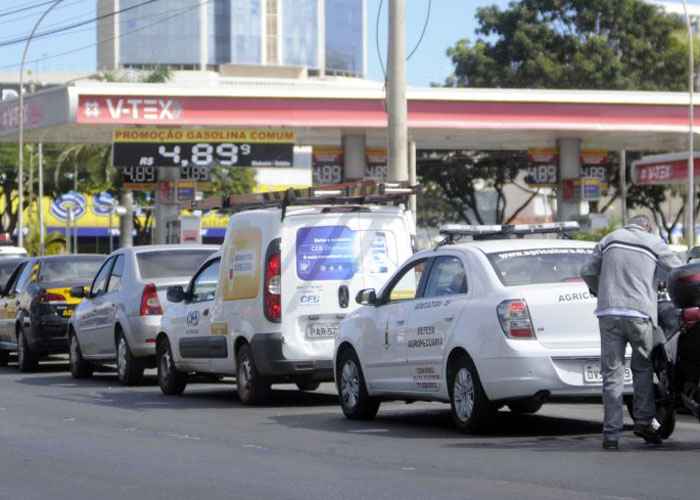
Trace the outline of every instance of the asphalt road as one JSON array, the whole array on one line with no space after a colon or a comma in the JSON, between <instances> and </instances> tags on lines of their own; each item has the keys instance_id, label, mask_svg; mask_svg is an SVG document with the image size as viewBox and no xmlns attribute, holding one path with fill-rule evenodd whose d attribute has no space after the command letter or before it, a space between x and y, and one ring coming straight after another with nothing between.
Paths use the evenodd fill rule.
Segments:
<instances>
[{"instance_id":1,"label":"asphalt road","mask_svg":"<svg viewBox=\"0 0 700 500\"><path fill-rule=\"evenodd\" d=\"M629 433L621 451L611 453L600 450L600 405L547 404L537 416L519 417L501 410L486 435L462 436L451 427L445 404L384 404L375 422L361 423L347 421L341 414L331 384L306 395L286 386L274 391L271 405L256 408L244 407L237 401L232 384L190 385L182 397L163 397L152 376L137 388L121 388L112 373L99 373L92 380L76 382L70 376L65 362L59 361L28 375L18 373L14 367L0 368L0 499L133 499L276 499L474 499L697 498L700 487L700 423L682 415L674 437L659 449L650 449Z\"/></svg>"}]
</instances>

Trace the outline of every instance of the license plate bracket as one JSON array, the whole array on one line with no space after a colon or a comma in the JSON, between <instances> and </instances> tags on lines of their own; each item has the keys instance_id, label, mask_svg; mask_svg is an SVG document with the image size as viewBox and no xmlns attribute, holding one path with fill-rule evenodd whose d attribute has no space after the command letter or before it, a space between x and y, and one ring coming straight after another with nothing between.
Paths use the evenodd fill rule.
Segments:
<instances>
[{"instance_id":1,"label":"license plate bracket","mask_svg":"<svg viewBox=\"0 0 700 500\"><path fill-rule=\"evenodd\" d=\"M331 339L336 337L338 333L339 329L339 323L311 323L307 325L305 334L306 338L311 340L322 339Z\"/></svg>"},{"instance_id":2,"label":"license plate bracket","mask_svg":"<svg viewBox=\"0 0 700 500\"><path fill-rule=\"evenodd\" d=\"M602 374L599 361L592 361L583 363L583 379L585 384L600 385L603 383ZM633 380L629 361L625 361L624 384L631 384Z\"/></svg>"}]
</instances>

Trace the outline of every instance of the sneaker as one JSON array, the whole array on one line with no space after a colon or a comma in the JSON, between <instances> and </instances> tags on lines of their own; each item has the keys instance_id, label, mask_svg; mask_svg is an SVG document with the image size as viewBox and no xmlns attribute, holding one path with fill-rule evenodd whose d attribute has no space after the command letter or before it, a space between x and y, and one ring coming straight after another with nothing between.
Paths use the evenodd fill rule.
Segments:
<instances>
[{"instance_id":1,"label":"sneaker","mask_svg":"<svg viewBox=\"0 0 700 500\"><path fill-rule=\"evenodd\" d=\"M644 439L646 443L651 444L655 444L657 445L662 443L662 439L658 434L656 429L652 423L648 424L639 424L635 423L633 431L635 435Z\"/></svg>"},{"instance_id":2,"label":"sneaker","mask_svg":"<svg viewBox=\"0 0 700 500\"><path fill-rule=\"evenodd\" d=\"M619 449L619 445L617 440L609 439L608 440L607 438L603 440L602 446L604 450L617 450Z\"/></svg>"}]
</instances>

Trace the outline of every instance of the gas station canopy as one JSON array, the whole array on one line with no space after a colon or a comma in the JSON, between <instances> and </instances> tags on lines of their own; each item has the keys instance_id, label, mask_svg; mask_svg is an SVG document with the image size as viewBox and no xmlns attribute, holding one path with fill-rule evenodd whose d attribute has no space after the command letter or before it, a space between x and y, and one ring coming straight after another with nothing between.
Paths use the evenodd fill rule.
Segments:
<instances>
[{"instance_id":1,"label":"gas station canopy","mask_svg":"<svg viewBox=\"0 0 700 500\"><path fill-rule=\"evenodd\" d=\"M385 108L385 93L380 83L351 84L344 81L326 81L240 78L223 84L144 84L83 81L25 96L25 129L27 142L90 143L111 143L114 128L128 126L211 127L260 127L293 128L299 145L340 144L344 134L365 134L368 146L385 146L387 115ZM645 151L680 150L687 147L688 117L688 95L684 93L493 89L415 88L407 91L409 135L419 148L460 148L490 150L510 150L554 146L559 138L579 138L586 147L614 150L625 149ZM0 142L17 141L19 119L18 100L0 102Z\"/></svg>"}]
</instances>

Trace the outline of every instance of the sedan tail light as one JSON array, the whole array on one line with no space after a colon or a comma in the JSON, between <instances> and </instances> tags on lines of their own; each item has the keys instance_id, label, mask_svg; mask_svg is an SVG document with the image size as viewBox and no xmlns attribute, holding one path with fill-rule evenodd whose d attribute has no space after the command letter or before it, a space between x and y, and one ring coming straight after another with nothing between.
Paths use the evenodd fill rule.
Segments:
<instances>
[{"instance_id":1,"label":"sedan tail light","mask_svg":"<svg viewBox=\"0 0 700 500\"><path fill-rule=\"evenodd\" d=\"M38 299L40 303L64 302L66 302L66 298L63 294L54 293L44 290L39 294Z\"/></svg>"},{"instance_id":2,"label":"sedan tail light","mask_svg":"<svg viewBox=\"0 0 700 500\"><path fill-rule=\"evenodd\" d=\"M162 315L163 311L158 296L156 287L154 284L150 283L145 285L142 295L140 309L140 316Z\"/></svg>"},{"instance_id":3,"label":"sedan tail light","mask_svg":"<svg viewBox=\"0 0 700 500\"><path fill-rule=\"evenodd\" d=\"M501 302L497 308L498 318L504 333L508 338L517 339L532 339L536 338L529 311L526 301L521 299L515 300L508 300Z\"/></svg>"},{"instance_id":4,"label":"sedan tail light","mask_svg":"<svg viewBox=\"0 0 700 500\"><path fill-rule=\"evenodd\" d=\"M281 253L279 247L279 243L277 240L271 244L266 256L263 296L264 314L269 321L277 323L281 322Z\"/></svg>"}]
</instances>

